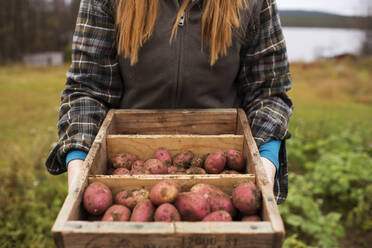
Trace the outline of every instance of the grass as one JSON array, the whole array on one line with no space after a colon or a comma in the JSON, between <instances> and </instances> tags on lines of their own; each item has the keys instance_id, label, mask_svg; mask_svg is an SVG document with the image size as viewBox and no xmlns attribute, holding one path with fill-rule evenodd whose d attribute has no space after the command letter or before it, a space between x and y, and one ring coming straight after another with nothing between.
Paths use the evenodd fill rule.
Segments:
<instances>
[{"instance_id":1,"label":"grass","mask_svg":"<svg viewBox=\"0 0 372 248\"><path fill-rule=\"evenodd\" d=\"M288 143L290 180L289 197L285 204L280 208L281 212L290 211L285 220L288 240L287 247L328 247L363 247L368 247L368 243L372 242L372 230L371 226L372 216L369 210L372 206L368 196L368 190L371 186L371 180L366 181L362 179L362 174L371 173L372 169L367 167L372 164L372 76L370 69L372 65L372 59L366 59L319 61L315 63L305 64L300 63L292 64L291 71L293 78L293 90L289 93L294 103L295 109L289 126L293 137ZM351 184L342 191L342 185L345 181ZM358 200L351 199L353 194L360 194ZM347 172L349 163L353 169ZM305 200L312 204L303 205ZM318 193L312 192L316 187ZM343 235L341 227L346 230Z\"/></svg>"},{"instance_id":2,"label":"grass","mask_svg":"<svg viewBox=\"0 0 372 248\"><path fill-rule=\"evenodd\" d=\"M66 175L54 177L46 173L44 162L53 142L57 139L56 133L57 111L59 104L59 96L64 84L64 77L67 67L35 69L21 66L0 67L0 115L2 119L0 123L0 174L1 178L0 201L0 247L53 247L50 229L66 194Z\"/></svg>"},{"instance_id":3,"label":"grass","mask_svg":"<svg viewBox=\"0 0 372 248\"><path fill-rule=\"evenodd\" d=\"M372 59L363 59L364 60L326 61L321 61L309 64L292 64L291 71L293 79L293 88L289 93L294 103L294 113L291 119L290 130L294 136L307 139L312 138L319 138L327 136L331 133L337 133L346 129L350 129L356 132L363 134L367 143L372 143L372 101L372 74L370 68L372 68Z\"/></svg>"},{"instance_id":4,"label":"grass","mask_svg":"<svg viewBox=\"0 0 372 248\"><path fill-rule=\"evenodd\" d=\"M2 179L0 183L0 247L52 247L53 243L50 229L66 196L67 179L65 175L55 177L47 174L44 163L53 143L57 140L56 132L57 114L60 95L64 85L67 66L37 69L16 65L0 68L0 133L0 175ZM359 134L364 138L364 144L372 146L372 76L370 70L372 66L372 59L359 59L342 61L322 61L310 64L292 64L293 88L290 95L294 102L295 110L291 120L290 129L293 136L304 141L312 141L332 134L336 135L346 129ZM296 161L291 160L290 169L295 170L300 169L301 165L296 165Z\"/></svg>"}]
</instances>

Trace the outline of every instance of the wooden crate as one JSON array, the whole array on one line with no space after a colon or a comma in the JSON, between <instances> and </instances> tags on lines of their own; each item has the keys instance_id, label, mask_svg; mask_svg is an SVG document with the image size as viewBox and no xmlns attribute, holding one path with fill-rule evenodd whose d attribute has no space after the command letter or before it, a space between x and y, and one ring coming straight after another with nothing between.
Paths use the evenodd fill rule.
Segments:
<instances>
[{"instance_id":1,"label":"wooden crate","mask_svg":"<svg viewBox=\"0 0 372 248\"><path fill-rule=\"evenodd\" d=\"M251 133L244 111L240 109L215 109L211 110L111 110L108 114L84 163L84 174L79 185L68 194L52 230L56 247L108 247L153 248L224 247L228 248L253 247L281 247L284 240L284 226L277 207L272 190L264 173L258 150ZM164 179L176 180L181 186L183 190L187 190L196 183L208 183L219 187L227 193L231 193L232 187L241 182L250 181L255 182L262 194L262 203L261 216L264 221L254 222L203 223L199 222L150 223L110 222L88 221L86 214L82 206L82 198L85 187L91 182L98 181L105 183L115 193L122 189L132 188L140 186L149 189L157 182ZM166 147L173 154L182 150L190 149L196 154L201 155L209 152L222 151L232 148L242 151L246 161L246 174L236 175L149 175L127 176L112 176L104 175L107 171L107 158L114 154L122 152L129 152L137 155L143 159L151 157L156 148L161 146Z\"/></svg>"}]
</instances>

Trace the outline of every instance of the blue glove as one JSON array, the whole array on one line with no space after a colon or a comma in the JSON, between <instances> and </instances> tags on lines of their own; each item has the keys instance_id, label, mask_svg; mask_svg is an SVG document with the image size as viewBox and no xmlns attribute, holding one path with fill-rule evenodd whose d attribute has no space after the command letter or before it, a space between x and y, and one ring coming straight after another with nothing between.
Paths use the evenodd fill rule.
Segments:
<instances>
[{"instance_id":1,"label":"blue glove","mask_svg":"<svg viewBox=\"0 0 372 248\"><path fill-rule=\"evenodd\" d=\"M87 155L87 153L83 151L79 150L72 150L68 152L65 160L66 162L66 167L67 167L69 162L72 160L76 159L85 160L85 159Z\"/></svg>"},{"instance_id":2,"label":"blue glove","mask_svg":"<svg viewBox=\"0 0 372 248\"><path fill-rule=\"evenodd\" d=\"M281 142L282 141L276 140L270 140L270 141L264 144L259 147L260 156L265 158L272 162L275 165L276 169L276 173L275 178L277 178L279 169L279 153Z\"/></svg>"}]
</instances>

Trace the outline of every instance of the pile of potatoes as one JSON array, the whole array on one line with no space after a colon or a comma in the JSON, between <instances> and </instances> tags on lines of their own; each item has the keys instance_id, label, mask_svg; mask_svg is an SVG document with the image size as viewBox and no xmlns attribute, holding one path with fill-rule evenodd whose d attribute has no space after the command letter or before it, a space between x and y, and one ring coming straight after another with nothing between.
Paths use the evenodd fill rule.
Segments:
<instances>
[{"instance_id":1,"label":"pile of potatoes","mask_svg":"<svg viewBox=\"0 0 372 248\"><path fill-rule=\"evenodd\" d=\"M154 154L154 158L151 158L145 161L139 160L136 155L125 153L114 156L109 159L109 163L111 167L108 171L108 174L115 175L133 175L156 174L234 174L239 174L245 170L245 165L243 155L238 151L231 149L226 152L216 152L205 155L201 157L196 156L190 151L186 151L179 153L172 157L166 148L158 148Z\"/></svg>"},{"instance_id":2,"label":"pile of potatoes","mask_svg":"<svg viewBox=\"0 0 372 248\"><path fill-rule=\"evenodd\" d=\"M153 186L150 191L142 188L120 191L114 197L110 189L104 184L99 182L95 182L89 185L84 192L83 201L84 208L88 213L101 219L101 221L117 221L148 222L152 221L159 222L193 221L214 222L239 221L260 221L259 212L261 200L259 191L257 190L256 185L250 182L245 182L241 183L234 188L231 196L227 194L218 188L212 185L200 183L195 185L187 192L181 192L180 187L176 182L168 180L162 180Z\"/></svg>"}]
</instances>

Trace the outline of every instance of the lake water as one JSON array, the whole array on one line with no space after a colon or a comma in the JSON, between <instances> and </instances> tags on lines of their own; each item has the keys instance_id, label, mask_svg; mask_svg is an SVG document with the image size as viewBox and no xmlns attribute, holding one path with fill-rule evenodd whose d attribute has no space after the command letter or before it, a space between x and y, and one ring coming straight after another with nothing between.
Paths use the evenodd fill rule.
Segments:
<instances>
[{"instance_id":1,"label":"lake water","mask_svg":"<svg viewBox=\"0 0 372 248\"><path fill-rule=\"evenodd\" d=\"M309 62L319 58L328 57L346 53L358 54L365 40L365 32L361 30L349 29L318 28L317 28L283 27L286 40L289 59L291 61L304 61Z\"/></svg>"}]
</instances>

